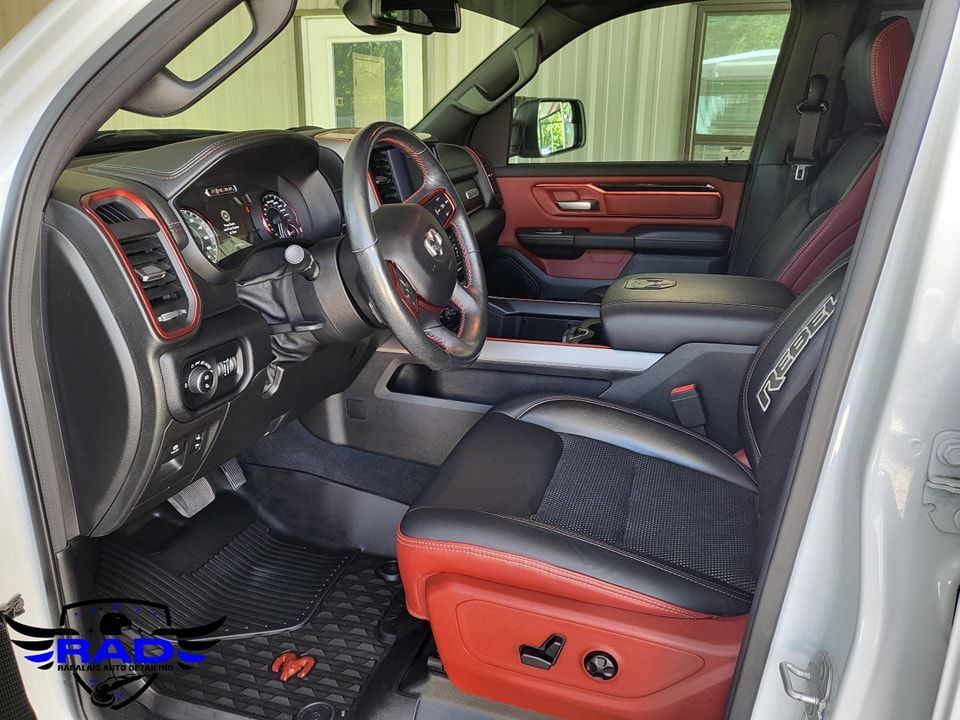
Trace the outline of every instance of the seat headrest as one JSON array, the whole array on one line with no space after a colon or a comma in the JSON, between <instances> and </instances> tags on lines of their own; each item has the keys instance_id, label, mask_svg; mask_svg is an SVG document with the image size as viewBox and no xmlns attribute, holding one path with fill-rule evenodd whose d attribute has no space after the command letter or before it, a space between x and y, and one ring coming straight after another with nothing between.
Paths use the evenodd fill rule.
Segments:
<instances>
[{"instance_id":1,"label":"seat headrest","mask_svg":"<svg viewBox=\"0 0 960 720\"><path fill-rule=\"evenodd\" d=\"M892 119L912 49L914 37L908 19L896 15L869 28L856 38L847 52L845 68L846 87L851 110L862 123L888 127Z\"/></svg>"}]
</instances>

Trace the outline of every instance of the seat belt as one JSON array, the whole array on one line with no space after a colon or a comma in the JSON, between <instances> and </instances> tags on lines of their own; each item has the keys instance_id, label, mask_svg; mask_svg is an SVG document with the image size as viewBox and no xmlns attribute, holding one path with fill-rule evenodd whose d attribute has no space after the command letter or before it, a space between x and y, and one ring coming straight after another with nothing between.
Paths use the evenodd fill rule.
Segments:
<instances>
[{"instance_id":1,"label":"seat belt","mask_svg":"<svg viewBox=\"0 0 960 720\"><path fill-rule=\"evenodd\" d=\"M793 179L801 183L806 181L809 168L818 163L817 141L822 119L828 108L824 99L827 87L827 78L820 73L809 77L805 97L796 107L800 117L795 141L789 162L794 168Z\"/></svg>"},{"instance_id":2,"label":"seat belt","mask_svg":"<svg viewBox=\"0 0 960 720\"><path fill-rule=\"evenodd\" d=\"M787 161L793 168L793 180L802 187L807 181L810 168L814 167L822 158L818 141L822 122L829 107L826 100L830 77L835 75L840 43L838 37L832 33L826 33L819 38L809 69L805 95L796 107L799 118L796 137L789 157Z\"/></svg>"},{"instance_id":3,"label":"seat belt","mask_svg":"<svg viewBox=\"0 0 960 720\"><path fill-rule=\"evenodd\" d=\"M682 426L701 435L706 435L706 415L702 399L696 384L688 384L670 389L670 399L678 420Z\"/></svg>"}]
</instances>

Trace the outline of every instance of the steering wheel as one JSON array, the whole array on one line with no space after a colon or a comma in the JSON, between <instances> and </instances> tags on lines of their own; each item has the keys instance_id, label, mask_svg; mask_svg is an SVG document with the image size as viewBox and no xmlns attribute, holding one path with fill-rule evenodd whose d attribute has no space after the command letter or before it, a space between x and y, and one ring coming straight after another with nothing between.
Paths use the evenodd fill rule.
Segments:
<instances>
[{"instance_id":1,"label":"steering wheel","mask_svg":"<svg viewBox=\"0 0 960 720\"><path fill-rule=\"evenodd\" d=\"M344 160L343 201L349 241L372 307L400 342L414 356L432 369L440 370L470 365L478 356L486 337L487 293L480 252L466 213L459 203L455 189L437 158L415 134L394 123L376 122L360 130L352 140ZM376 146L390 146L402 152L419 170L423 183L402 203L384 204L371 212L371 191L376 192L369 170L371 154ZM462 280L458 278L458 259L462 266Z\"/></svg>"}]
</instances>

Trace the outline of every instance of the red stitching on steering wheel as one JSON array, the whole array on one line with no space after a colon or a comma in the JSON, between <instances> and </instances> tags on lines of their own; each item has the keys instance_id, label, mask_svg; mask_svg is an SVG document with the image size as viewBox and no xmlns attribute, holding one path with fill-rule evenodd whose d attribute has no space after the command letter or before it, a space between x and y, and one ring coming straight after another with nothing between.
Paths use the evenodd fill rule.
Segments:
<instances>
[{"instance_id":1,"label":"red stitching on steering wheel","mask_svg":"<svg viewBox=\"0 0 960 720\"><path fill-rule=\"evenodd\" d=\"M420 192L425 186L427 178L427 169L425 164L419 156L410 146L403 142L389 137L382 137L382 141L386 142L398 148L418 166L421 172L422 178L421 184L416 191L412 192L409 197L412 197Z\"/></svg>"}]
</instances>

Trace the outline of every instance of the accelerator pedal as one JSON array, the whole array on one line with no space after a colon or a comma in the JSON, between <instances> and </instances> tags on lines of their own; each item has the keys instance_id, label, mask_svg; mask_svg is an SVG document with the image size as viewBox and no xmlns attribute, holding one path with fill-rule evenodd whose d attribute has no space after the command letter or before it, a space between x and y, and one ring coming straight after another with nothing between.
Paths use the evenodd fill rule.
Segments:
<instances>
[{"instance_id":1,"label":"accelerator pedal","mask_svg":"<svg viewBox=\"0 0 960 720\"><path fill-rule=\"evenodd\" d=\"M235 491L239 490L246 482L244 473L239 463L236 459L232 459L224 463L220 468L229 483L231 488Z\"/></svg>"}]
</instances>

